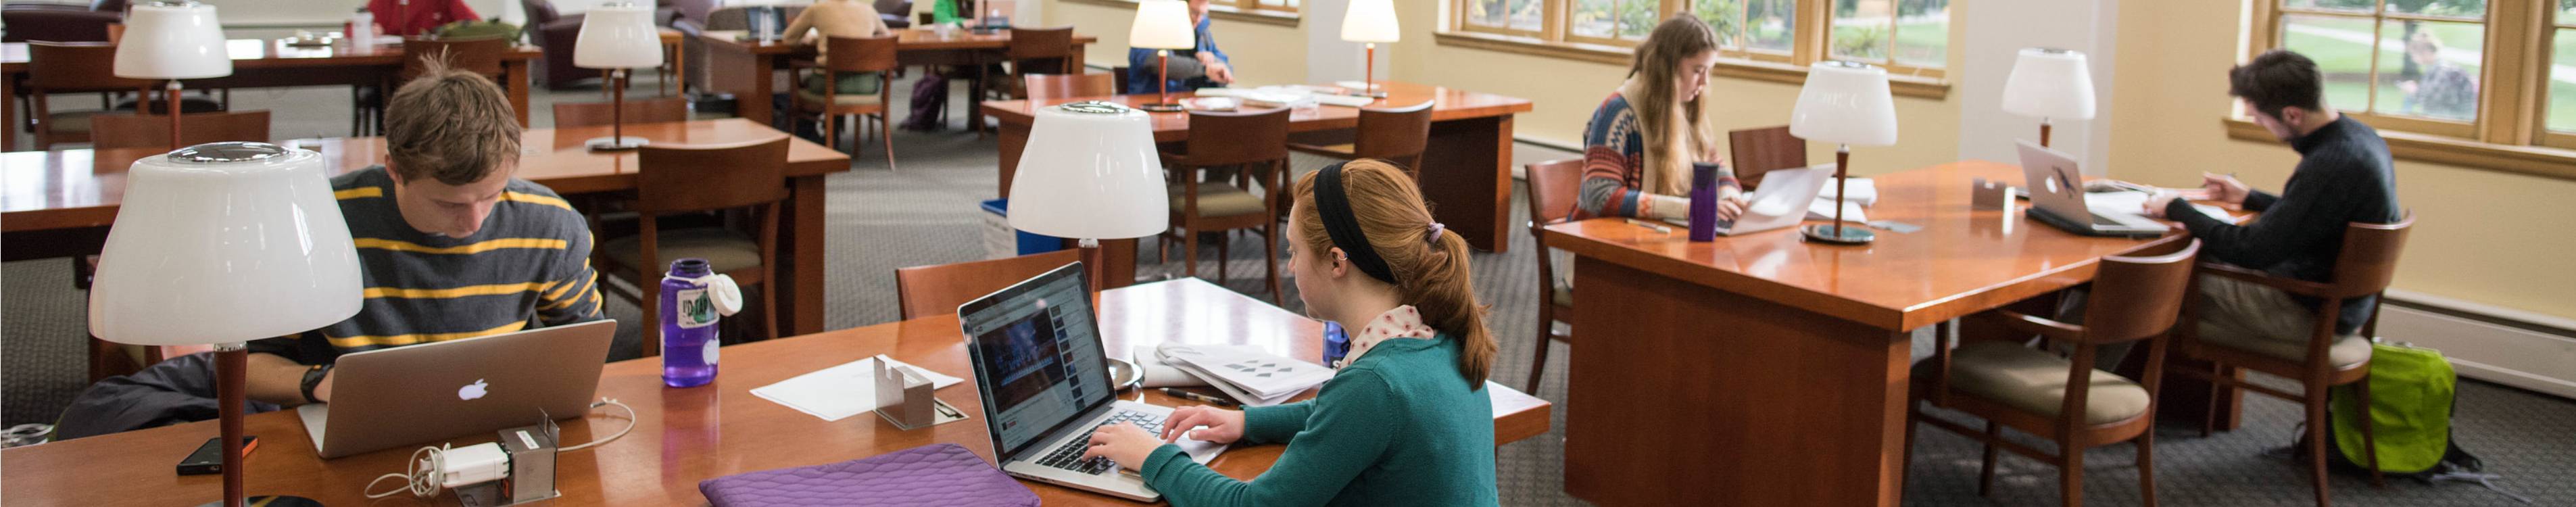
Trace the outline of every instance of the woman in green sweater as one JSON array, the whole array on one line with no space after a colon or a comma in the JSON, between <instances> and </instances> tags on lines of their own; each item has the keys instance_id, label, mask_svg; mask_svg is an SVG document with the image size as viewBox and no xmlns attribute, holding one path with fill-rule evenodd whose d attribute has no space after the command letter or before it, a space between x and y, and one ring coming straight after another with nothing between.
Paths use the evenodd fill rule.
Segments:
<instances>
[{"instance_id":1,"label":"woman in green sweater","mask_svg":"<svg viewBox=\"0 0 2576 507\"><path fill-rule=\"evenodd\" d=\"M1467 242L1434 221L1412 179L1384 160L1363 159L1325 168L1296 182L1288 238L1291 253L1290 270L1309 313L1352 330L1351 351L1314 400L1238 411L1196 406L1176 409L1159 438L1125 423L1096 430L1086 457L1104 456L1134 470L1174 506L1417 505L1497 505L1491 401L1483 387L1498 348L1471 287ZM1271 469L1253 481L1234 480L1193 462L1170 441L1183 435L1210 442L1284 443L1290 446Z\"/></svg>"}]
</instances>

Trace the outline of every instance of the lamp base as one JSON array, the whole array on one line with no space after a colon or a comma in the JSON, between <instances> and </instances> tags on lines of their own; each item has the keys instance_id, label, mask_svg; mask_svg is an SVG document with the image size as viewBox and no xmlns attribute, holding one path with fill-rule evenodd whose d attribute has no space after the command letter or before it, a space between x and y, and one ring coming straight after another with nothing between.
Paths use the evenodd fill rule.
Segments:
<instances>
[{"instance_id":1,"label":"lamp base","mask_svg":"<svg viewBox=\"0 0 2576 507\"><path fill-rule=\"evenodd\" d=\"M602 137L585 140L585 144L591 151L627 151L636 149L649 144L649 140L636 136L626 136L622 137Z\"/></svg>"},{"instance_id":2,"label":"lamp base","mask_svg":"<svg viewBox=\"0 0 2576 507\"><path fill-rule=\"evenodd\" d=\"M1806 226L1801 230L1807 238L1811 240L1839 244L1866 244L1874 242L1875 236L1874 232L1864 226L1859 226L1848 224L1841 225L1838 235L1834 224L1819 224Z\"/></svg>"},{"instance_id":3,"label":"lamp base","mask_svg":"<svg viewBox=\"0 0 2576 507\"><path fill-rule=\"evenodd\" d=\"M1149 112L1179 112L1184 111L1184 107L1180 104L1176 103L1154 103L1150 104L1144 104L1136 106L1137 109Z\"/></svg>"},{"instance_id":4,"label":"lamp base","mask_svg":"<svg viewBox=\"0 0 2576 507\"><path fill-rule=\"evenodd\" d=\"M268 507L322 507L322 503L308 498L292 496L252 496L245 499L245 505L250 505ZM224 507L225 502L220 501L198 505L201 507Z\"/></svg>"}]
</instances>

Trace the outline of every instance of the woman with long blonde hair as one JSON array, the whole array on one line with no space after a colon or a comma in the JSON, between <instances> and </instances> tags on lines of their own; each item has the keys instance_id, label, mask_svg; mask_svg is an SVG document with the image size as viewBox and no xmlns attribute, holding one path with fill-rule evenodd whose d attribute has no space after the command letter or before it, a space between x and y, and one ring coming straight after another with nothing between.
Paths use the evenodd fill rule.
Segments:
<instances>
[{"instance_id":1,"label":"woman with long blonde hair","mask_svg":"<svg viewBox=\"0 0 2576 507\"><path fill-rule=\"evenodd\" d=\"M1585 130L1585 176L1580 190L1579 216L1618 216L1679 219L1687 216L1692 162L1718 162L1715 139L1701 106L1710 71L1717 57L1718 37L1711 27L1691 14L1679 14L1657 26L1637 49L1628 80L1598 107ZM1732 220L1741 210L1744 197L1730 170L1721 169L1719 218Z\"/></svg>"},{"instance_id":2,"label":"woman with long blonde hair","mask_svg":"<svg viewBox=\"0 0 2576 507\"><path fill-rule=\"evenodd\" d=\"M1412 178L1385 160L1363 159L1327 167L1293 184L1294 201L1287 230L1291 273L1310 314L1351 329L1351 350L1314 400L1238 411L1195 406L1176 409L1159 438L1126 423L1096 429L1085 458L1106 457L1139 475L1174 506L1239 505L1497 505L1491 400L1484 387L1498 348L1472 287L1467 241L1434 220ZM1212 471L1167 442L1185 434L1200 441L1288 444L1277 463L1254 481L1240 481Z\"/></svg>"}]
</instances>

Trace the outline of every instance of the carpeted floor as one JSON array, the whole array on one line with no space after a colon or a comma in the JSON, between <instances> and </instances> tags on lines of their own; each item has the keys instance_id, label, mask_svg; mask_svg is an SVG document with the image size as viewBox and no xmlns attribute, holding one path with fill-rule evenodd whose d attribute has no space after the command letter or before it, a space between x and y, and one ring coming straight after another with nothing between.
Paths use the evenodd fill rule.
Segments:
<instances>
[{"instance_id":1,"label":"carpeted floor","mask_svg":"<svg viewBox=\"0 0 2576 507\"><path fill-rule=\"evenodd\" d=\"M854 171L829 178L829 269L820 275L828 289L828 325L835 329L894 321L896 317L892 273L898 267L982 259L978 202L991 196L994 178L994 141L953 129L944 133L897 133L898 171L888 171L875 151L857 154ZM60 259L0 264L0 398L0 423L49 422L84 384L85 332L81 293L69 287L69 262ZM2288 443L2300 416L2296 405L2250 396L2243 430L2203 439L2185 428L2162 428L2158 438L2159 500L2169 505L2304 505L2311 502L2304 467L2263 455L2263 450ZM2460 445L2485 458L2489 470L2506 476L2503 484L2548 506L2576 504L2576 402L2473 381L2461 382L2456 424ZM2056 471L2050 466L2006 454L1991 499L1974 494L1979 450L1972 442L1934 429L1921 431L1906 491L1908 505L2054 505L2057 501ZM1537 285L1530 237L1516 227L1511 253L1476 255L1475 278L1481 300L1493 306L1492 324L1503 344L1494 380L1524 386L1532 345ZM1566 359L1582 351L1559 345L1537 396L1555 402L1554 432L1499 448L1499 486L1506 505L1583 505L1561 492L1563 433ZM346 90L319 88L236 93L237 109L278 109L278 134L346 135ZM2506 497L2469 485L2396 482L2375 491L2362 479L2338 476L2331 485L2341 505L2442 506L2517 505ZM2121 444L2088 453L2086 499L2101 506L2139 503L2132 448ZM1264 291L1258 236L1237 237L1226 286L1258 297ZM548 125L551 102L599 100L597 90L535 93L536 125ZM1525 144L1517 147L1515 164L1569 157L1570 153ZM1154 266L1149 252L1139 270L1144 278L1178 276L1179 260ZM611 297L610 316L630 322L641 318L635 307ZM622 331L617 357L632 357L635 332ZM1311 170L1323 162L1301 156L1294 165ZM1917 355L1928 353L1928 336L1918 334ZM1292 284L1286 307L1299 309ZM1828 435L1782 435L1786 438L1832 438Z\"/></svg>"}]
</instances>

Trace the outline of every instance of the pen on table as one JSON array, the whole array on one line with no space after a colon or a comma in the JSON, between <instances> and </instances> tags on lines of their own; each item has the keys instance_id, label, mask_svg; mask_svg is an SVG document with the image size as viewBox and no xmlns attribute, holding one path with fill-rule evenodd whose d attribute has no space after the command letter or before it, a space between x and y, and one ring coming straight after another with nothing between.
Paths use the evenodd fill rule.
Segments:
<instances>
[{"instance_id":1,"label":"pen on table","mask_svg":"<svg viewBox=\"0 0 2576 507\"><path fill-rule=\"evenodd\" d=\"M1173 388L1165 387L1161 391L1174 397L1222 406L1240 406L1237 402L1227 399L1203 395Z\"/></svg>"},{"instance_id":2,"label":"pen on table","mask_svg":"<svg viewBox=\"0 0 2576 507\"><path fill-rule=\"evenodd\" d=\"M1670 228L1665 226L1653 223L1632 218L1625 219L1625 221L1630 224L1656 231L1656 232L1668 234L1672 232Z\"/></svg>"}]
</instances>

